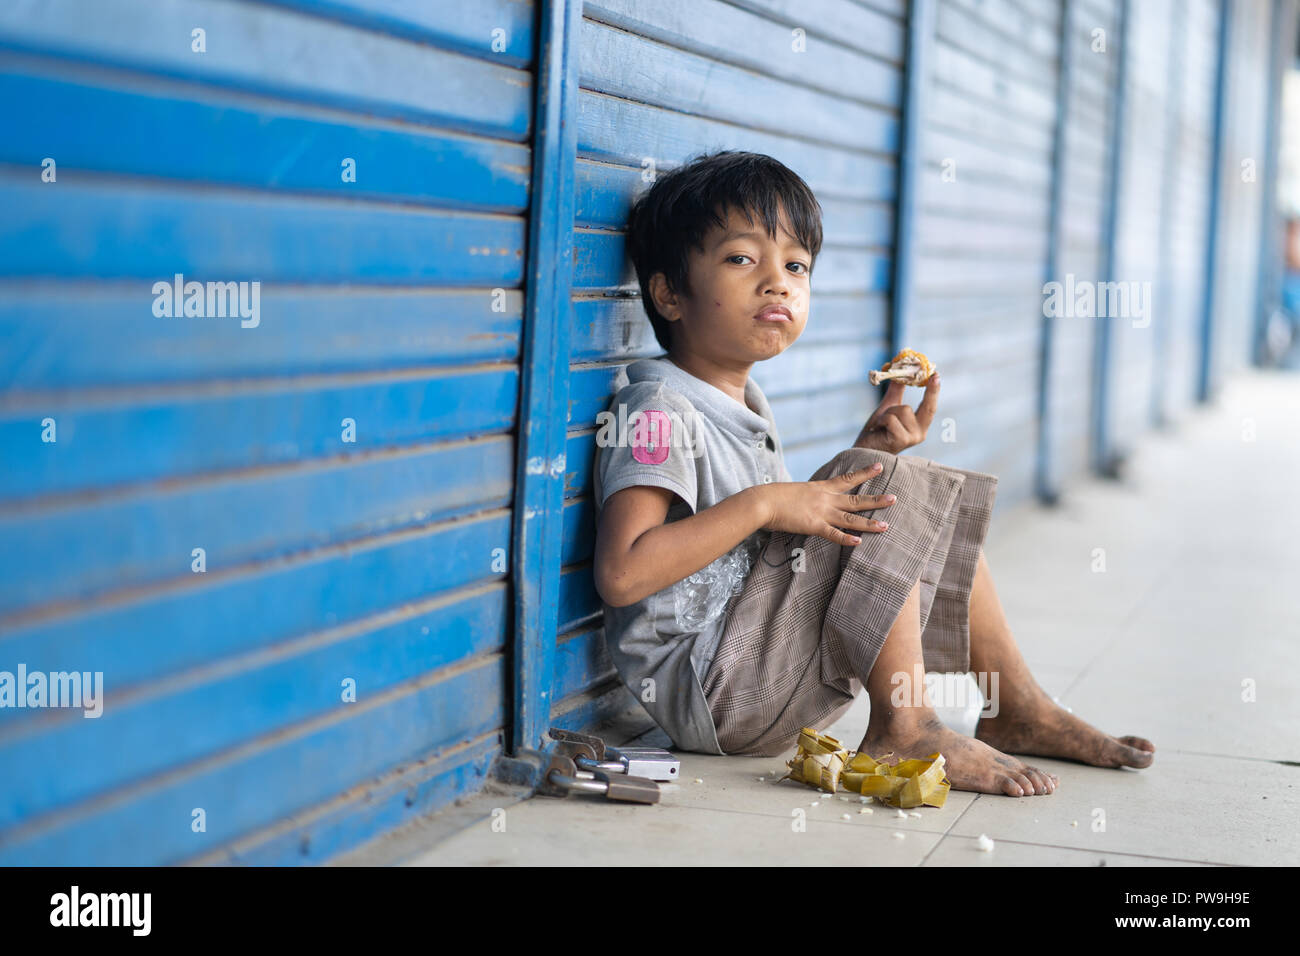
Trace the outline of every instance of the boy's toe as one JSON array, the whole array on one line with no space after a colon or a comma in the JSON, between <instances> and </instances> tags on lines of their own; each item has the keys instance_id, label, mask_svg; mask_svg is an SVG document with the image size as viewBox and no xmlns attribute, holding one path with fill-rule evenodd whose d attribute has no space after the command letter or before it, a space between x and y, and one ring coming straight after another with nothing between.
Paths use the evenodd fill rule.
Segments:
<instances>
[{"instance_id":1,"label":"boy's toe","mask_svg":"<svg viewBox=\"0 0 1300 956\"><path fill-rule=\"evenodd\" d=\"M1120 744L1122 751L1120 757L1121 765L1139 768L1145 768L1153 762L1153 753L1124 744Z\"/></svg>"},{"instance_id":2,"label":"boy's toe","mask_svg":"<svg viewBox=\"0 0 1300 956\"><path fill-rule=\"evenodd\" d=\"M1006 795L1011 796L1022 796L1027 786L1027 781L1023 785L1010 775L1004 773L996 778L998 784Z\"/></svg>"},{"instance_id":3,"label":"boy's toe","mask_svg":"<svg viewBox=\"0 0 1300 956\"><path fill-rule=\"evenodd\" d=\"M1142 737L1130 735L1116 738L1123 744L1148 753L1155 753L1155 746L1148 740Z\"/></svg>"}]
</instances>

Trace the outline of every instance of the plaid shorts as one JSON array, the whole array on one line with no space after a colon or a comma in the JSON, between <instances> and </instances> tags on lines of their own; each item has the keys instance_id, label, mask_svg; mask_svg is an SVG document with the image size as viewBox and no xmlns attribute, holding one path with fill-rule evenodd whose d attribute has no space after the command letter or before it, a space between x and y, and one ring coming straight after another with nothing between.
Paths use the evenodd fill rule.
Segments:
<instances>
[{"instance_id":1,"label":"plaid shorts","mask_svg":"<svg viewBox=\"0 0 1300 956\"><path fill-rule=\"evenodd\" d=\"M886 532L861 532L861 544L845 547L818 536L774 532L747 577L740 593L731 598L715 656L702 684L722 750L731 755L776 756L793 746L802 727L824 727L838 719L855 700L910 592L920 582L920 617L925 670L960 673L969 670L969 604L974 575L992 514L998 478L992 475L950 467L922 458L849 447L821 467L809 480L820 480L882 462L882 473L850 491L865 494L895 493L898 500L879 516L890 524Z\"/></svg>"}]
</instances>

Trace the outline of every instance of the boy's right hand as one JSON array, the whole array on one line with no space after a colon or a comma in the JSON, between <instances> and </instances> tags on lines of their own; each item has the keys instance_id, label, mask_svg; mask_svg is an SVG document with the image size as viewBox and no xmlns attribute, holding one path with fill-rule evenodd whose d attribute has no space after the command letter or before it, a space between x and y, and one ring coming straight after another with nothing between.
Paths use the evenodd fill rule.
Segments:
<instances>
[{"instance_id":1,"label":"boy's right hand","mask_svg":"<svg viewBox=\"0 0 1300 956\"><path fill-rule=\"evenodd\" d=\"M895 501L894 495L874 495L850 494L846 491L875 477L882 471L882 464L876 465L823 480L804 482L785 482L755 486L764 514L763 529L817 535L840 545L857 545L862 539L840 528L877 533L886 530L888 524L853 513L887 507Z\"/></svg>"}]
</instances>

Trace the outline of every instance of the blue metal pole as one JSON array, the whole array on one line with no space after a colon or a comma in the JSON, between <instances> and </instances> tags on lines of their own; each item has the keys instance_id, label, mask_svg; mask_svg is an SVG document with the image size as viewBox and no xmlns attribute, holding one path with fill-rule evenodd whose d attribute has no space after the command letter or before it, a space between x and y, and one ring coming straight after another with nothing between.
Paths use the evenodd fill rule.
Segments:
<instances>
[{"instance_id":1,"label":"blue metal pole","mask_svg":"<svg viewBox=\"0 0 1300 956\"><path fill-rule=\"evenodd\" d=\"M1230 0L1219 0L1220 29L1218 37L1213 129L1213 148L1204 271L1205 279L1204 298L1201 318L1199 363L1197 383L1197 402L1206 404L1211 398L1212 383L1211 378L1215 297L1217 293L1218 265L1218 247L1222 201L1222 183L1227 145L1225 120L1232 13Z\"/></svg>"},{"instance_id":2,"label":"blue metal pole","mask_svg":"<svg viewBox=\"0 0 1300 956\"><path fill-rule=\"evenodd\" d=\"M1052 182L1049 204L1049 240L1044 273L1044 284L1057 280L1063 242L1063 224L1061 214L1064 191L1065 140L1069 119L1069 104L1075 45L1072 33L1074 0L1061 0L1058 79L1053 149ZM1051 365L1053 356L1055 327L1054 320L1046 314L1046 307L1040 307L1040 337L1037 414L1037 437L1035 471L1035 485L1037 496L1045 504L1055 504L1059 497L1056 477L1050 473L1051 455Z\"/></svg>"},{"instance_id":3,"label":"blue metal pole","mask_svg":"<svg viewBox=\"0 0 1300 956\"><path fill-rule=\"evenodd\" d=\"M1126 119L1126 89L1129 64L1130 0L1121 0L1119 56L1116 72L1115 105L1110 150L1109 176L1110 188L1103 239L1104 260L1101 272L1107 281L1116 281L1118 227L1118 209L1122 191L1123 156L1125 145L1124 127ZM1108 390L1110 381L1111 329L1109 318L1099 317L1096 328L1093 369L1092 434L1093 440L1093 469L1102 475L1113 475L1115 467L1110 449L1110 415Z\"/></svg>"},{"instance_id":4,"label":"blue metal pole","mask_svg":"<svg viewBox=\"0 0 1300 956\"><path fill-rule=\"evenodd\" d=\"M917 186L924 167L922 125L925 115L924 103L928 54L934 31L934 0L912 0L908 20L896 205L895 238L892 281L893 317L890 333L891 356L911 344L909 338L912 315L914 239L914 228Z\"/></svg>"},{"instance_id":5,"label":"blue metal pole","mask_svg":"<svg viewBox=\"0 0 1300 956\"><path fill-rule=\"evenodd\" d=\"M549 724L558 614L565 479L575 204L576 120L578 77L577 41L582 19L582 0L541 0L538 18L537 70L521 384L517 436L513 539L514 626L513 683L514 707L510 753L526 748L540 749Z\"/></svg>"}]
</instances>

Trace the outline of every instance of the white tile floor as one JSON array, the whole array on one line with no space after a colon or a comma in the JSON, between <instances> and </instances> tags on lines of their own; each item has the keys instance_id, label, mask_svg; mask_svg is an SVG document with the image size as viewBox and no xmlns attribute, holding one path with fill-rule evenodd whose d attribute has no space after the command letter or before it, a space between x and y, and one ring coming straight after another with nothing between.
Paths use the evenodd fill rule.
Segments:
<instances>
[{"instance_id":1,"label":"white tile floor","mask_svg":"<svg viewBox=\"0 0 1300 956\"><path fill-rule=\"evenodd\" d=\"M898 819L887 807L860 814L858 799L831 799L794 782L775 782L784 760L682 755L683 782L668 788L657 806L618 805L595 798L537 798L505 806L505 830L493 829L489 808L464 830L431 846L390 847L389 858L413 864L841 864L993 865L1300 864L1300 446L1300 375L1253 373L1232 382L1216 407L1193 413L1171 431L1147 434L1122 482L1086 479L1070 484L1062 507L1050 512L1031 504L997 515L986 550L1004 608L1031 667L1047 691L1108 733L1145 735L1157 745L1157 759L1146 771L1114 770L1033 758L1061 777L1055 794L1016 799L953 791L943 809L921 808L921 818ZM865 728L869 711L865 695L830 733L854 746ZM975 847L980 833L996 841L991 853ZM1105 572L1092 570L1097 547L1105 550ZM1256 439L1242 439L1251 418ZM1253 687L1254 700L1243 700L1243 687Z\"/></svg>"}]
</instances>

